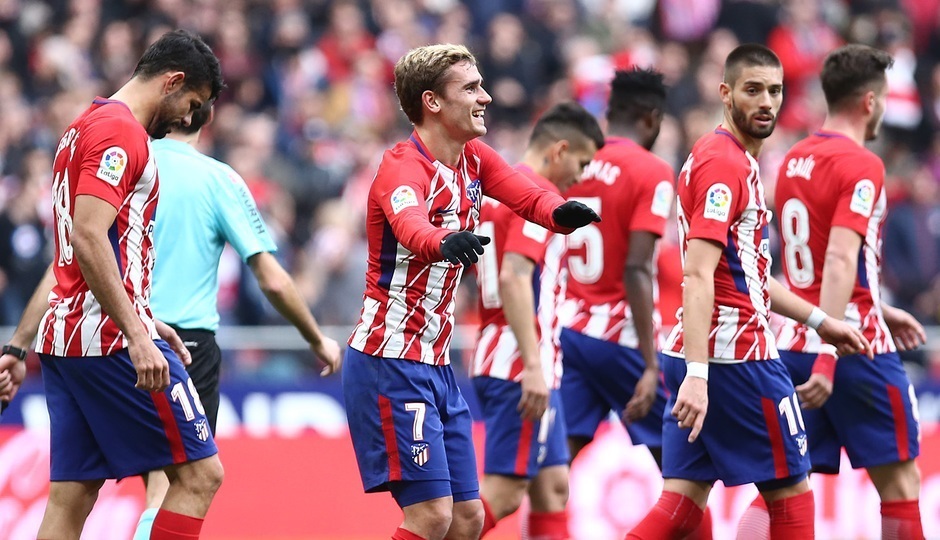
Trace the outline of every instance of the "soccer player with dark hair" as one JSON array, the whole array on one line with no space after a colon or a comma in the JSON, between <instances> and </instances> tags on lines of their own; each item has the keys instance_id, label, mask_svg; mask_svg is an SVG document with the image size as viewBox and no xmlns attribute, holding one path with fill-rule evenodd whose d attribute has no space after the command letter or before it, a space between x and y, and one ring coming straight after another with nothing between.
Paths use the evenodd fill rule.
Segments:
<instances>
[{"instance_id":1,"label":"soccer player with dark hair","mask_svg":"<svg viewBox=\"0 0 940 540\"><path fill-rule=\"evenodd\" d=\"M539 186L506 163L493 149L476 139L486 133L484 113L492 99L484 89L474 56L461 45L430 45L411 50L395 65L395 87L401 107L416 128L410 137L385 153L369 192L366 228L369 256L361 318L350 338L344 361L343 384L350 431L365 491L390 491L405 515L393 539L478 539L483 523L469 409L457 386L450 363L449 348L454 329L454 295L465 267L477 262L489 237L474 235L484 194L495 198L528 220L555 232L566 233L599 219L590 209Z\"/></svg>"},{"instance_id":2,"label":"soccer player with dark hair","mask_svg":"<svg viewBox=\"0 0 940 540\"><path fill-rule=\"evenodd\" d=\"M161 138L174 127L189 125L193 114L213 101L223 86L220 64L208 46L192 33L179 30L165 34L145 51L132 78L109 99L99 98L66 129L54 157L53 179L55 259L26 310L6 352L21 354L39 329L37 342L51 423L51 488L38 538L78 539L105 479L133 476L163 468L171 481L167 495L155 519L152 539L198 538L202 521L224 475L214 442L191 381L177 353L189 359L175 331L155 319L150 308L153 258L152 228L160 187L149 138ZM45 315L41 306L48 299ZM175 351L161 337L175 345Z\"/></svg>"},{"instance_id":3,"label":"soccer player with dark hair","mask_svg":"<svg viewBox=\"0 0 940 540\"><path fill-rule=\"evenodd\" d=\"M925 330L910 314L886 304L881 297L881 229L887 214L884 162L863 145L877 136L884 113L887 90L886 70L894 63L889 53L862 45L847 45L828 54L820 76L829 112L820 130L791 147L781 166L776 190L785 274L791 290L806 301L818 304L825 312L860 329L873 346L874 362L860 355L837 357L835 349L822 341L813 327L789 320L776 341L804 408L804 416L813 471L837 475L843 447L853 467L866 469L881 499L882 539L924 539L918 502L921 481L914 459L919 455L919 428L914 390L896 351L915 348L925 341ZM750 539L756 531L766 532L760 500L755 502L739 530L748 528Z\"/></svg>"},{"instance_id":4,"label":"soccer player with dark hair","mask_svg":"<svg viewBox=\"0 0 940 540\"><path fill-rule=\"evenodd\" d=\"M527 524L530 536L547 540L567 539L568 452L559 389L561 370L556 303L562 284L559 279L564 251L564 237L523 219L506 206L486 197L480 212L479 233L493 239L493 246L486 250L477 269L480 298L480 333L471 371L474 386L482 408L486 431L484 474L480 492L486 514L483 529L484 536L501 519L517 511L527 491L532 505ZM541 187L560 194L576 182L598 148L604 145L603 133L595 118L580 105L572 102L554 105L536 122L526 151L517 169Z\"/></svg>"},{"instance_id":5,"label":"soccer player with dark hair","mask_svg":"<svg viewBox=\"0 0 940 540\"><path fill-rule=\"evenodd\" d=\"M683 256L683 306L679 321L669 338L663 356L664 380L670 395L667 407L674 419L663 415L663 493L658 503L626 537L637 539L683 538L699 525L713 482L721 479L726 486L754 483L768 504L773 539L811 538L814 533L814 501L807 478L809 463L807 443L795 390L777 352L768 319L770 310L815 326L822 337L849 353L871 349L859 330L833 318L787 290L770 276L768 226L770 221L756 159L764 139L773 132L783 93L783 72L777 55L762 45L748 44L735 48L727 57L720 93L725 115L720 127L697 140L678 177L678 217Z\"/></svg>"}]
</instances>

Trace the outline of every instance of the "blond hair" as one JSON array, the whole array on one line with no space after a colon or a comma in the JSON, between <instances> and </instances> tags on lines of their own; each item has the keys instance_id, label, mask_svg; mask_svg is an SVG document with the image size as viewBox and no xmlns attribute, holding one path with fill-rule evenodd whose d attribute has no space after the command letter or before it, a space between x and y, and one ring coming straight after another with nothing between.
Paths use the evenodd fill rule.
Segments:
<instances>
[{"instance_id":1,"label":"blond hair","mask_svg":"<svg viewBox=\"0 0 940 540\"><path fill-rule=\"evenodd\" d=\"M394 71L395 77L395 88L401 108L412 123L418 126L423 120L422 94L428 90L439 93L443 77L450 67L463 61L468 61L475 65L477 60L464 45L444 44L436 44L412 49L396 63Z\"/></svg>"}]
</instances>

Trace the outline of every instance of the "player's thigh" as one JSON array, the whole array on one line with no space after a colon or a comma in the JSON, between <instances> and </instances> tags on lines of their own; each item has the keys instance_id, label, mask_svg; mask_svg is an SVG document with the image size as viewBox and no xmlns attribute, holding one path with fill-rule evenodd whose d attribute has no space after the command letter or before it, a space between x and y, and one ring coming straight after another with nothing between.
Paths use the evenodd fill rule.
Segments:
<instances>
[{"instance_id":1,"label":"player's thigh","mask_svg":"<svg viewBox=\"0 0 940 540\"><path fill-rule=\"evenodd\" d=\"M813 471L829 474L838 473L840 467L842 443L829 416L829 409L825 406L821 408L809 409L803 409L801 413L804 421ZM817 355L813 353L799 353L787 351L780 351L781 359L786 367L794 386L805 383L809 378Z\"/></svg>"},{"instance_id":2,"label":"player's thigh","mask_svg":"<svg viewBox=\"0 0 940 540\"><path fill-rule=\"evenodd\" d=\"M878 354L873 361L859 355L844 357L838 361L833 393L824 407L832 419L836 430L854 468L870 467L909 460L919 456L919 428L914 390L897 353Z\"/></svg>"},{"instance_id":3,"label":"player's thigh","mask_svg":"<svg viewBox=\"0 0 940 540\"><path fill-rule=\"evenodd\" d=\"M799 403L787 370L781 361L776 359L728 364L711 364L709 371L709 406L701 437L725 485L765 482L797 477L809 471L810 465L807 437Z\"/></svg>"},{"instance_id":4,"label":"player's thigh","mask_svg":"<svg viewBox=\"0 0 940 540\"><path fill-rule=\"evenodd\" d=\"M663 377L668 397L661 419L662 433L662 469L664 478L711 483L719 478L719 474L705 445L701 436L693 442L688 441L690 430L679 428L678 422L671 412L675 405L675 398L686 371L684 359L664 355L662 359ZM707 427L711 410L705 420Z\"/></svg>"},{"instance_id":5,"label":"player's thigh","mask_svg":"<svg viewBox=\"0 0 940 540\"><path fill-rule=\"evenodd\" d=\"M430 366L442 422L443 440L454 503L479 499L479 483L475 450L472 435L473 420L469 407L458 386L451 365L445 366Z\"/></svg>"},{"instance_id":6,"label":"player's thigh","mask_svg":"<svg viewBox=\"0 0 940 540\"><path fill-rule=\"evenodd\" d=\"M69 389L108 464L112 477L121 478L176 464L202 459L217 453L201 403L193 390L193 384L181 362L165 342L159 340L155 342L169 363L170 385L164 392L148 392L134 388L138 376L126 349L109 356L72 358L58 364L60 371L69 381Z\"/></svg>"},{"instance_id":7,"label":"player's thigh","mask_svg":"<svg viewBox=\"0 0 940 540\"><path fill-rule=\"evenodd\" d=\"M350 432L364 488L368 492L389 490L394 482L450 482L447 453L444 444L444 427L435 395L432 369L438 367L405 360L374 357L347 347L345 356L342 382ZM451 495L432 490L427 493L438 497ZM409 499L411 505L422 501Z\"/></svg>"},{"instance_id":8,"label":"player's thigh","mask_svg":"<svg viewBox=\"0 0 940 540\"><path fill-rule=\"evenodd\" d=\"M596 378L590 358L594 353L593 348L598 341L566 328L562 328L560 335L560 341L564 365L563 375L560 389L562 400L566 405L564 421L569 436L592 440L599 425L609 414L610 406L599 391L595 387L593 380Z\"/></svg>"},{"instance_id":9,"label":"player's thigh","mask_svg":"<svg viewBox=\"0 0 940 540\"><path fill-rule=\"evenodd\" d=\"M45 355L40 355L42 376L44 385L46 402L50 420L50 480L54 482L79 481L107 478L113 476L104 455L95 439L94 434L70 389L70 385L59 366L72 359Z\"/></svg>"}]
</instances>

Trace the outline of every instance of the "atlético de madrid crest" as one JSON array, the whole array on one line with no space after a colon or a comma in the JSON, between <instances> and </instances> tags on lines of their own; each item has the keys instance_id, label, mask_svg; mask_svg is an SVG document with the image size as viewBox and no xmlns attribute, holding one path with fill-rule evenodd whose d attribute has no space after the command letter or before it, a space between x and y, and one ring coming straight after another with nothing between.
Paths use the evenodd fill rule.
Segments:
<instances>
[{"instance_id":1,"label":"atl\u00e9tico de madrid crest","mask_svg":"<svg viewBox=\"0 0 940 540\"><path fill-rule=\"evenodd\" d=\"M416 443L412 445L412 456L413 460L418 466L422 466L427 463L429 456L429 445L426 443Z\"/></svg>"}]
</instances>

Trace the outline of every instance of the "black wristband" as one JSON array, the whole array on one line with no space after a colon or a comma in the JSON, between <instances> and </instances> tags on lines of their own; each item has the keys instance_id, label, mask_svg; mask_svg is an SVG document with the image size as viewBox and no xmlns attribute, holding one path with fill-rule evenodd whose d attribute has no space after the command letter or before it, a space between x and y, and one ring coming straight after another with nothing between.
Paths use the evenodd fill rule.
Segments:
<instances>
[{"instance_id":1,"label":"black wristband","mask_svg":"<svg viewBox=\"0 0 940 540\"><path fill-rule=\"evenodd\" d=\"M27 357L27 351L9 344L5 344L0 351L3 355L10 354L18 357L20 361L25 361Z\"/></svg>"}]
</instances>

